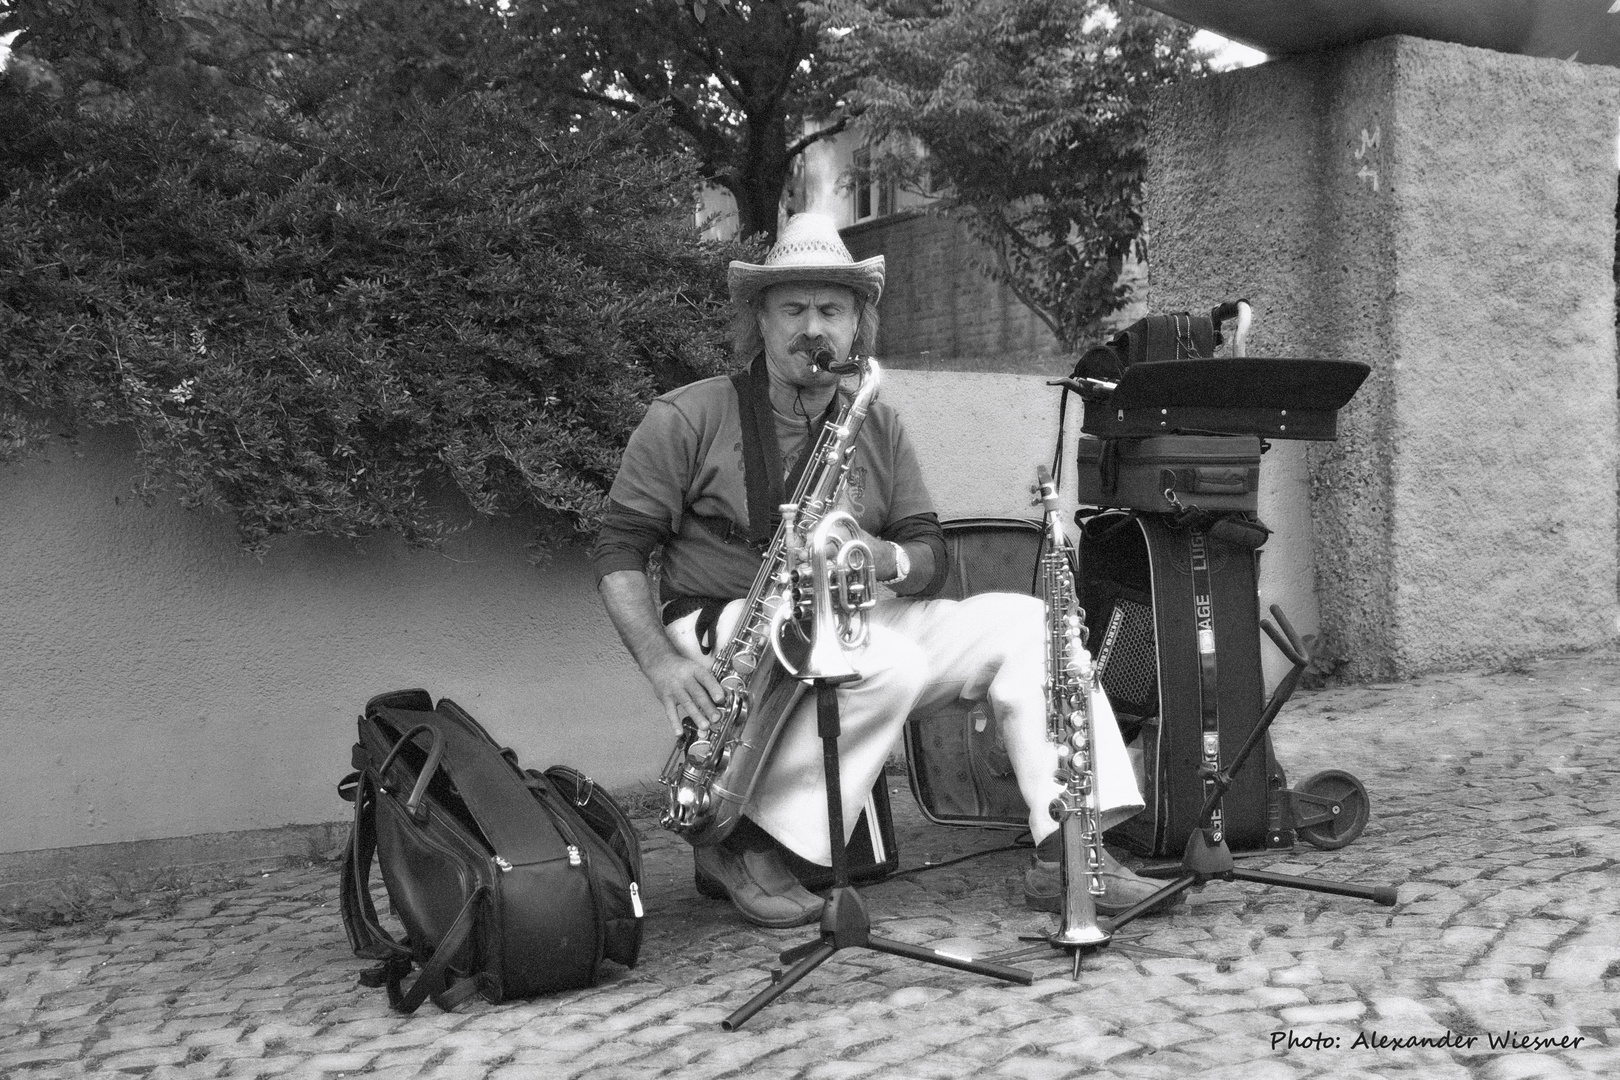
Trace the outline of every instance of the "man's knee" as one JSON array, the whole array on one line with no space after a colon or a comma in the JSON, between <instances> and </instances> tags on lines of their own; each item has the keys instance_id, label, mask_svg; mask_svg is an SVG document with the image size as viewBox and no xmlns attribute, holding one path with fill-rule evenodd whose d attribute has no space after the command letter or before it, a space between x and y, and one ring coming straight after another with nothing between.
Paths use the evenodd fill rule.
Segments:
<instances>
[{"instance_id":1,"label":"man's knee","mask_svg":"<svg viewBox=\"0 0 1620 1080\"><path fill-rule=\"evenodd\" d=\"M850 687L866 696L877 696L898 702L914 700L922 691L928 679L928 663L923 651L913 642L902 636L874 626L867 645L850 659L861 678Z\"/></svg>"},{"instance_id":2,"label":"man's knee","mask_svg":"<svg viewBox=\"0 0 1620 1080\"><path fill-rule=\"evenodd\" d=\"M984 593L963 600L958 617L979 632L981 647L1010 656L1022 655L1041 647L1045 630L1045 604L1037 597L1012 593Z\"/></svg>"}]
</instances>

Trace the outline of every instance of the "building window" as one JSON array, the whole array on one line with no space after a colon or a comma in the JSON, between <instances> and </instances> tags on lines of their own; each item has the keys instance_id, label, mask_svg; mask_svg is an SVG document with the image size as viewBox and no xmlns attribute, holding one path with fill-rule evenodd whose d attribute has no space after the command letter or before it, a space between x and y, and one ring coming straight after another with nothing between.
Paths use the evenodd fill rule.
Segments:
<instances>
[{"instance_id":1,"label":"building window","mask_svg":"<svg viewBox=\"0 0 1620 1080\"><path fill-rule=\"evenodd\" d=\"M857 222L894 213L896 208L895 185L892 180L878 180L873 177L870 147L863 147L854 153L852 167L852 183L853 219Z\"/></svg>"}]
</instances>

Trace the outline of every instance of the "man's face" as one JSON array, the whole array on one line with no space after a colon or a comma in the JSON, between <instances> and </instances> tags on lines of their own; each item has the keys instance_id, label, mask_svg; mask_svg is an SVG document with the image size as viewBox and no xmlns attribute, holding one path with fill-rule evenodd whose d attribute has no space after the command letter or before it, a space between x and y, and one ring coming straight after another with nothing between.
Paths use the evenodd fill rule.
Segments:
<instances>
[{"instance_id":1,"label":"man's face","mask_svg":"<svg viewBox=\"0 0 1620 1080\"><path fill-rule=\"evenodd\" d=\"M813 353L817 344L824 344L840 363L849 355L858 323L858 309L855 291L845 286L815 283L786 283L773 286L763 294L759 311L759 322L769 368L774 375L792 385L806 388L828 386L839 381L837 376L814 366Z\"/></svg>"}]
</instances>

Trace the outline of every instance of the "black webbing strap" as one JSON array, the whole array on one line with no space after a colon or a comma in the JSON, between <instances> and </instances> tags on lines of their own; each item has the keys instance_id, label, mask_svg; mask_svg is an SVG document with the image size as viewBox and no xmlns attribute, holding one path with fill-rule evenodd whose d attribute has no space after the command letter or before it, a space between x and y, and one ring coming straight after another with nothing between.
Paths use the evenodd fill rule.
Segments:
<instances>
[{"instance_id":1,"label":"black webbing strap","mask_svg":"<svg viewBox=\"0 0 1620 1080\"><path fill-rule=\"evenodd\" d=\"M779 507L787 500L787 492L795 489L806 468L822 429L839 411L842 394L835 391L826 409L815 421L810 429L806 451L796 463L792 474L785 478L769 392L770 387L767 362L762 352L748 370L735 373L731 379L737 394L742 432L744 476L749 520L749 537L758 547L768 546L779 522Z\"/></svg>"},{"instance_id":2,"label":"black webbing strap","mask_svg":"<svg viewBox=\"0 0 1620 1080\"><path fill-rule=\"evenodd\" d=\"M776 437L769 393L769 378L765 358L762 352L747 371L739 371L731 377L738 399L742 436L744 473L750 537L757 545L767 545L774 534L778 509L785 499L781 453Z\"/></svg>"},{"instance_id":3,"label":"black webbing strap","mask_svg":"<svg viewBox=\"0 0 1620 1080\"><path fill-rule=\"evenodd\" d=\"M1214 628L1209 541L1204 531L1194 528L1189 531L1189 547L1197 650L1199 659L1199 701L1201 744L1201 763L1199 772L1203 779L1203 792L1206 803L1216 792L1220 762L1216 634ZM1224 831L1222 806L1216 801L1207 830L1207 840L1213 845L1221 844Z\"/></svg>"}]
</instances>

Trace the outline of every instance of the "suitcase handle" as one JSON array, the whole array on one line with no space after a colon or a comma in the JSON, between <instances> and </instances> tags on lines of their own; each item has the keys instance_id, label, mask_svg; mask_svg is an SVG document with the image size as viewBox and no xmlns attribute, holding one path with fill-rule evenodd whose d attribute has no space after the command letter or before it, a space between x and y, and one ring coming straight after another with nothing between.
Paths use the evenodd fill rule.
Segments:
<instances>
[{"instance_id":1,"label":"suitcase handle","mask_svg":"<svg viewBox=\"0 0 1620 1080\"><path fill-rule=\"evenodd\" d=\"M419 733L428 732L432 737L427 759L406 802L405 807L411 818L421 824L427 817L423 802L429 782L438 769L443 754L443 737L440 731L428 724L419 724L407 730L396 742L377 770L379 777L386 779L388 769L402 748Z\"/></svg>"},{"instance_id":2,"label":"suitcase handle","mask_svg":"<svg viewBox=\"0 0 1620 1080\"><path fill-rule=\"evenodd\" d=\"M1198 466L1189 468L1161 469L1161 486L1166 489L1193 494L1216 494L1239 495L1256 490L1258 485L1258 468L1246 466Z\"/></svg>"}]
</instances>

